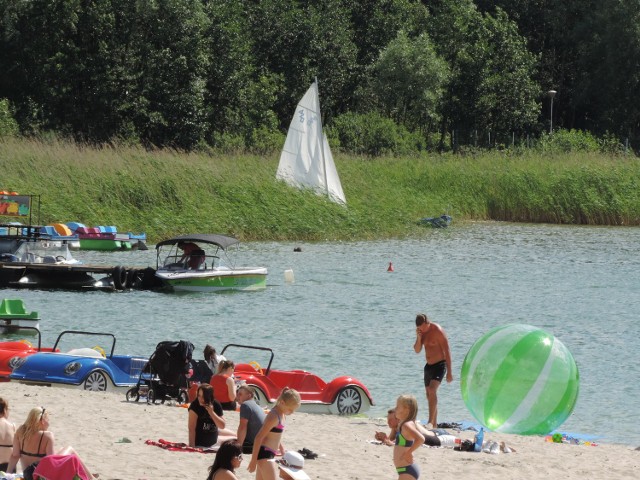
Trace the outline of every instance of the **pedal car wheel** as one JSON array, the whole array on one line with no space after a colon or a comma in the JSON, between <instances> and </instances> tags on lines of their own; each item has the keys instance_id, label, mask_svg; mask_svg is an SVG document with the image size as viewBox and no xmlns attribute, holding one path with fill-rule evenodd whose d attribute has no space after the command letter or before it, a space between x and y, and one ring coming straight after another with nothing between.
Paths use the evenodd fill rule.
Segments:
<instances>
[{"instance_id":1,"label":"pedal car wheel","mask_svg":"<svg viewBox=\"0 0 640 480\"><path fill-rule=\"evenodd\" d=\"M90 373L84 382L84 390L95 391L107 391L107 380L105 375L100 371L95 371Z\"/></svg>"},{"instance_id":2,"label":"pedal car wheel","mask_svg":"<svg viewBox=\"0 0 640 480\"><path fill-rule=\"evenodd\" d=\"M261 407L267 407L269 403L268 402L266 396L261 389L255 386L251 385L249 385L253 392L253 398L257 405Z\"/></svg>"},{"instance_id":3,"label":"pedal car wheel","mask_svg":"<svg viewBox=\"0 0 640 480\"><path fill-rule=\"evenodd\" d=\"M186 392L187 391L181 390L178 396L178 401L180 404L184 404L189 403L188 393Z\"/></svg>"},{"instance_id":4,"label":"pedal car wheel","mask_svg":"<svg viewBox=\"0 0 640 480\"><path fill-rule=\"evenodd\" d=\"M150 404L155 404L155 400L156 394L155 396L155 391L153 388L149 388L147 395L147 403Z\"/></svg>"},{"instance_id":5,"label":"pedal car wheel","mask_svg":"<svg viewBox=\"0 0 640 480\"><path fill-rule=\"evenodd\" d=\"M137 402L138 401L140 397L139 390L137 387L133 387L126 392L126 400L129 401L133 401Z\"/></svg>"},{"instance_id":6,"label":"pedal car wheel","mask_svg":"<svg viewBox=\"0 0 640 480\"><path fill-rule=\"evenodd\" d=\"M340 391L336 398L336 404L339 415L352 415L358 413L362 406L362 397L358 389L354 387L346 387Z\"/></svg>"}]
</instances>

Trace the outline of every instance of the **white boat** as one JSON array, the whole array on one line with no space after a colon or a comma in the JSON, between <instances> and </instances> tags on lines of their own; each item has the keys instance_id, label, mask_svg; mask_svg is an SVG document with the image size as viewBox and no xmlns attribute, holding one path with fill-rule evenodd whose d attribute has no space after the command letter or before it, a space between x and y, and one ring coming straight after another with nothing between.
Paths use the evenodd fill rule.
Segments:
<instances>
[{"instance_id":1,"label":"white boat","mask_svg":"<svg viewBox=\"0 0 640 480\"><path fill-rule=\"evenodd\" d=\"M239 243L236 238L215 234L191 234L176 237L161 241L156 245L157 253L157 264L156 277L166 286L175 291L210 292L225 290L257 290L266 288L267 269L263 267L235 267L234 263L227 254L228 248ZM222 260L219 255L224 255Z\"/></svg>"},{"instance_id":2,"label":"white boat","mask_svg":"<svg viewBox=\"0 0 640 480\"><path fill-rule=\"evenodd\" d=\"M320 194L327 195L332 201L346 205L346 200L326 136L323 131L322 126L317 79L307 91L298 104L289 128L278 166L276 178L284 181L290 185L299 188L310 188Z\"/></svg>"}]
</instances>

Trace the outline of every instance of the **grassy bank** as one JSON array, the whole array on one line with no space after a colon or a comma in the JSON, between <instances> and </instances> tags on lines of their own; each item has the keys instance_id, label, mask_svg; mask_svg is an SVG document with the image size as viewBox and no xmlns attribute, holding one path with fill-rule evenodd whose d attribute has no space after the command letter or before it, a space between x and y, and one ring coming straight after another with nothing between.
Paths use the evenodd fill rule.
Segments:
<instances>
[{"instance_id":1,"label":"grassy bank","mask_svg":"<svg viewBox=\"0 0 640 480\"><path fill-rule=\"evenodd\" d=\"M362 239L421 235L425 227L415 224L420 218L448 213L454 217L454 222L472 219L583 224L640 225L640 161L634 158L571 154L560 157L543 157L532 154L510 157L498 152L477 157L435 156L415 159L335 157L348 205L346 209L313 194L293 189L274 179L279 157L215 156L125 148L95 150L59 142L47 144L29 140L0 139L0 189L41 195L40 223L77 221L90 225L116 225L120 231L146 232L152 241L174 234L193 232L215 232L233 234L244 240L291 239L309 240Z\"/></svg>"}]
</instances>

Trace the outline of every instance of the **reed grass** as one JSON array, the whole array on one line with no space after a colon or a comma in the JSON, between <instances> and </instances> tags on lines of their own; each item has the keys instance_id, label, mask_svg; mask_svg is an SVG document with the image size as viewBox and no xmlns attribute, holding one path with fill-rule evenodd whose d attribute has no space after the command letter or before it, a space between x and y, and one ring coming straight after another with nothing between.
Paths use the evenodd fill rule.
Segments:
<instances>
[{"instance_id":1,"label":"reed grass","mask_svg":"<svg viewBox=\"0 0 640 480\"><path fill-rule=\"evenodd\" d=\"M417 224L419 219L448 213L457 222L469 220L489 220L604 225L640 225L640 163L637 158L584 154L545 156L531 152L513 156L498 151L472 157L438 155L415 158L364 158L334 154L348 204L346 209L308 191L300 191L275 180L278 158L277 153L267 157L184 153L168 150L149 151L133 147L88 148L58 140L44 141L8 138L0 141L0 189L41 195L40 224L75 221L89 225L116 225L119 231L146 232L152 242L175 234L194 232L213 232L231 234L245 240L339 240L385 238L424 235L425 227Z\"/></svg>"}]
</instances>

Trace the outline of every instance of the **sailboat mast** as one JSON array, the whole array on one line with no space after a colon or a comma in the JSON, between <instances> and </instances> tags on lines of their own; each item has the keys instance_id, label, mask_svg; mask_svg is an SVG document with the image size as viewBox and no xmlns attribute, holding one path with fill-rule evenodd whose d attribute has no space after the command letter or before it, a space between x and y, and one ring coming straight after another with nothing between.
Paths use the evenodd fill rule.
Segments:
<instances>
[{"instance_id":1,"label":"sailboat mast","mask_svg":"<svg viewBox=\"0 0 640 480\"><path fill-rule=\"evenodd\" d=\"M323 132L321 111L320 102L318 82L317 77L314 77L315 81L317 101L318 111L319 133L319 138L321 151L323 172L324 179L324 183L327 196L329 196L329 191L327 175L326 160L324 149L324 136Z\"/></svg>"}]
</instances>

